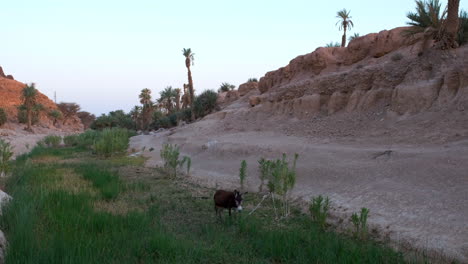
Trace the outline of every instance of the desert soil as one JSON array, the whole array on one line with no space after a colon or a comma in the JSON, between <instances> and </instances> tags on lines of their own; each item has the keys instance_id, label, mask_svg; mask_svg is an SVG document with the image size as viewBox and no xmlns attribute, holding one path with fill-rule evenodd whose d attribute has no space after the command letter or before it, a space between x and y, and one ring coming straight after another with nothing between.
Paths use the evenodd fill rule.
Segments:
<instances>
[{"instance_id":1,"label":"desert soil","mask_svg":"<svg viewBox=\"0 0 468 264\"><path fill-rule=\"evenodd\" d=\"M193 180L211 187L228 188L238 188L238 173L241 161L245 159L249 165L247 183L250 191L257 191L260 183L257 160L261 158L280 158L283 152L291 159L294 153L299 153L297 182L291 196L305 205L313 196L322 195L330 197L332 204L332 220L338 229L345 230L350 228L349 216L364 206L370 209L369 228L380 237L399 249L421 250L433 256L445 255L463 262L468 262L468 148L468 131L465 123L451 124L449 119L442 119L438 122L424 122L428 117L420 116L394 119L391 115L353 116L336 115L330 120L315 119L309 122L293 119L274 119L258 116L254 122L239 112L245 111L241 107L230 116L230 110L208 116L201 121L166 131L132 137L130 149L134 151L143 151L143 155L148 157L147 166L156 166L162 164L159 154L162 145L168 142L179 144L183 155L191 156L192 162L191 176Z\"/></svg>"}]
</instances>

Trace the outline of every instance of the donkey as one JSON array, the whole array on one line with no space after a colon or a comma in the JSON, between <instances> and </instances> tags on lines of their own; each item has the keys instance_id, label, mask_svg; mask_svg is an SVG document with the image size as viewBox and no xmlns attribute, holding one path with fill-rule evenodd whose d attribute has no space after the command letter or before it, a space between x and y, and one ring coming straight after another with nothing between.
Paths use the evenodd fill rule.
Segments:
<instances>
[{"instance_id":1,"label":"donkey","mask_svg":"<svg viewBox=\"0 0 468 264\"><path fill-rule=\"evenodd\" d=\"M229 216L231 216L231 209L236 207L238 211L242 211L242 199L243 201L242 195L246 193L241 194L239 191L235 190L233 192L222 190L217 190L215 194L214 195L215 211L217 216L221 216L219 211L222 211L224 208L229 209Z\"/></svg>"}]
</instances>

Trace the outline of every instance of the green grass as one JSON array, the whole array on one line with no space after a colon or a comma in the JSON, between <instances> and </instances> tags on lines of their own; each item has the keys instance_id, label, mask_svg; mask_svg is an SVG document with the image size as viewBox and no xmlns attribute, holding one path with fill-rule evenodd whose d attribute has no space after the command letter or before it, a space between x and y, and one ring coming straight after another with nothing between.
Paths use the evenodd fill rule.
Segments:
<instances>
[{"instance_id":1,"label":"green grass","mask_svg":"<svg viewBox=\"0 0 468 264\"><path fill-rule=\"evenodd\" d=\"M154 170L143 168L124 158L109 160L96 159L89 153L77 152L73 153L71 148L38 150L17 160L13 175L6 184L7 190L14 198L6 208L0 222L0 227L6 234L9 244L6 263L225 263L229 262L244 263L404 263L401 254L371 241L361 241L331 232L324 232L306 216L293 207L292 217L279 223L275 221L272 206L267 201L254 215L236 214L230 218L226 214L221 221L215 217L212 198L213 190L194 185L181 179L175 180ZM248 194L245 198L246 207L256 204L261 198L254 194ZM57 155L60 160L46 164L34 162L40 158Z\"/></svg>"}]
</instances>

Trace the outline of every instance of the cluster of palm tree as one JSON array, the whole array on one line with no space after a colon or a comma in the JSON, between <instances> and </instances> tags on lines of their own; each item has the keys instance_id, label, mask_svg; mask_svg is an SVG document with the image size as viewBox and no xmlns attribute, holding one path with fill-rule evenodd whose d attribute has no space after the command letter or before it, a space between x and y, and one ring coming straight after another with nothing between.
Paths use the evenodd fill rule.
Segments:
<instances>
[{"instance_id":1,"label":"cluster of palm tree","mask_svg":"<svg viewBox=\"0 0 468 264\"><path fill-rule=\"evenodd\" d=\"M407 23L412 27L404 33L409 36L413 36L421 32L426 43L432 40L436 42L438 47L442 49L455 48L460 44L468 43L468 13L462 10L459 14L459 6L460 0L448 0L447 8L443 9L439 0L415 0L416 6L416 11L407 13L407 18L411 21ZM355 26L350 15L350 11L344 9L337 12L338 22L335 24L344 32L342 38L341 47L346 47L347 31ZM331 42L325 46L329 47L337 47L338 43ZM351 41L361 36L356 33L348 39ZM423 44L423 47L427 45Z\"/></svg>"},{"instance_id":2,"label":"cluster of palm tree","mask_svg":"<svg viewBox=\"0 0 468 264\"><path fill-rule=\"evenodd\" d=\"M462 10L459 14L459 0L449 0L447 6L444 10L439 0L416 0L416 11L407 13L407 18L410 20L407 24L411 26L404 34L408 36L422 35L424 40L423 49L427 49L427 43L432 40L436 43L438 47L442 49L455 48L460 44L467 42L468 28L468 24L467 13Z\"/></svg>"}]
</instances>

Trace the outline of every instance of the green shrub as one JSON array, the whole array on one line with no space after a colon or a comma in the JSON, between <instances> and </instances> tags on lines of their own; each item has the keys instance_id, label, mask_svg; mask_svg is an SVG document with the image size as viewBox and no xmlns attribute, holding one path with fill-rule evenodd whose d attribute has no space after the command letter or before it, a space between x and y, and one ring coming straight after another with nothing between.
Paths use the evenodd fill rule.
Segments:
<instances>
[{"instance_id":1,"label":"green shrub","mask_svg":"<svg viewBox=\"0 0 468 264\"><path fill-rule=\"evenodd\" d=\"M0 177L5 175L9 172L10 168L10 159L11 159L13 155L13 151L11 145L7 142L1 139L0 140Z\"/></svg>"},{"instance_id":2,"label":"green shrub","mask_svg":"<svg viewBox=\"0 0 468 264\"><path fill-rule=\"evenodd\" d=\"M175 177L177 176L177 168L182 168L185 163L186 161L187 163L187 175L189 175L191 164L191 160L189 157L185 156L181 159L179 159L180 154L179 147L176 145L168 144L164 144L164 145L160 152L160 157L163 159L164 163L164 168L167 170Z\"/></svg>"},{"instance_id":3,"label":"green shrub","mask_svg":"<svg viewBox=\"0 0 468 264\"><path fill-rule=\"evenodd\" d=\"M52 147L56 148L60 146L62 139L62 137L57 135L48 135L39 142L38 143L39 146Z\"/></svg>"},{"instance_id":4,"label":"green shrub","mask_svg":"<svg viewBox=\"0 0 468 264\"><path fill-rule=\"evenodd\" d=\"M194 113L197 119L205 116L213 111L218 107L217 103L217 99L218 95L215 91L208 90L197 96L194 102Z\"/></svg>"},{"instance_id":5,"label":"green shrub","mask_svg":"<svg viewBox=\"0 0 468 264\"><path fill-rule=\"evenodd\" d=\"M78 146L79 142L79 136L77 135L67 135L69 136L64 136L63 140L65 145L69 147L71 147Z\"/></svg>"},{"instance_id":6,"label":"green shrub","mask_svg":"<svg viewBox=\"0 0 468 264\"><path fill-rule=\"evenodd\" d=\"M256 78L249 78L247 82L258 82L258 79Z\"/></svg>"},{"instance_id":7,"label":"green shrub","mask_svg":"<svg viewBox=\"0 0 468 264\"><path fill-rule=\"evenodd\" d=\"M272 161L262 158L258 161L259 165L260 173L259 177L261 182L259 188L259 192L262 192L263 190L263 186L266 180L268 179L271 172L273 162ZM272 187L274 186L269 186Z\"/></svg>"},{"instance_id":8,"label":"green shrub","mask_svg":"<svg viewBox=\"0 0 468 264\"><path fill-rule=\"evenodd\" d=\"M244 190L244 184L246 176L246 174L247 164L245 160L242 160L241 165L239 172L240 183L241 185L241 190Z\"/></svg>"},{"instance_id":9,"label":"green shrub","mask_svg":"<svg viewBox=\"0 0 468 264\"><path fill-rule=\"evenodd\" d=\"M111 129L107 128L102 130L94 144L94 149L96 153L101 156L108 157L125 152L128 148L130 133L127 129L117 128L113 128Z\"/></svg>"},{"instance_id":10,"label":"green shrub","mask_svg":"<svg viewBox=\"0 0 468 264\"><path fill-rule=\"evenodd\" d=\"M4 125L7 121L7 115L4 109L2 108L0 108L0 126Z\"/></svg>"},{"instance_id":11,"label":"green shrub","mask_svg":"<svg viewBox=\"0 0 468 264\"><path fill-rule=\"evenodd\" d=\"M351 221L353 224L355 229L354 236L360 239L364 240L366 237L368 232L367 231L367 222L369 211L369 209L365 208L361 208L360 214L358 215L357 213L353 213L351 217Z\"/></svg>"},{"instance_id":12,"label":"green shrub","mask_svg":"<svg viewBox=\"0 0 468 264\"><path fill-rule=\"evenodd\" d=\"M396 53L391 56L391 60L395 62L398 61L402 60L403 59L403 55L400 53Z\"/></svg>"},{"instance_id":13,"label":"green shrub","mask_svg":"<svg viewBox=\"0 0 468 264\"><path fill-rule=\"evenodd\" d=\"M329 199L327 196L324 200L323 196L320 195L317 197L312 198L310 206L309 205L309 210L312 216L314 222L315 222L321 227L319 228L325 229L326 225L326 220L328 215L329 205Z\"/></svg>"},{"instance_id":14,"label":"green shrub","mask_svg":"<svg viewBox=\"0 0 468 264\"><path fill-rule=\"evenodd\" d=\"M298 154L295 154L292 167L288 165L290 164L286 161L286 154L284 154L281 160L279 159L264 166L268 166L268 187L270 192L278 195L282 197L283 203L283 216L286 217L290 214L290 208L288 199L288 195L290 191L294 188L296 181L296 163L298 158Z\"/></svg>"},{"instance_id":15,"label":"green shrub","mask_svg":"<svg viewBox=\"0 0 468 264\"><path fill-rule=\"evenodd\" d=\"M94 145L100 135L100 132L95 130L86 130L85 132L79 135L78 136L78 142L77 146L83 148L88 148Z\"/></svg>"}]
</instances>

